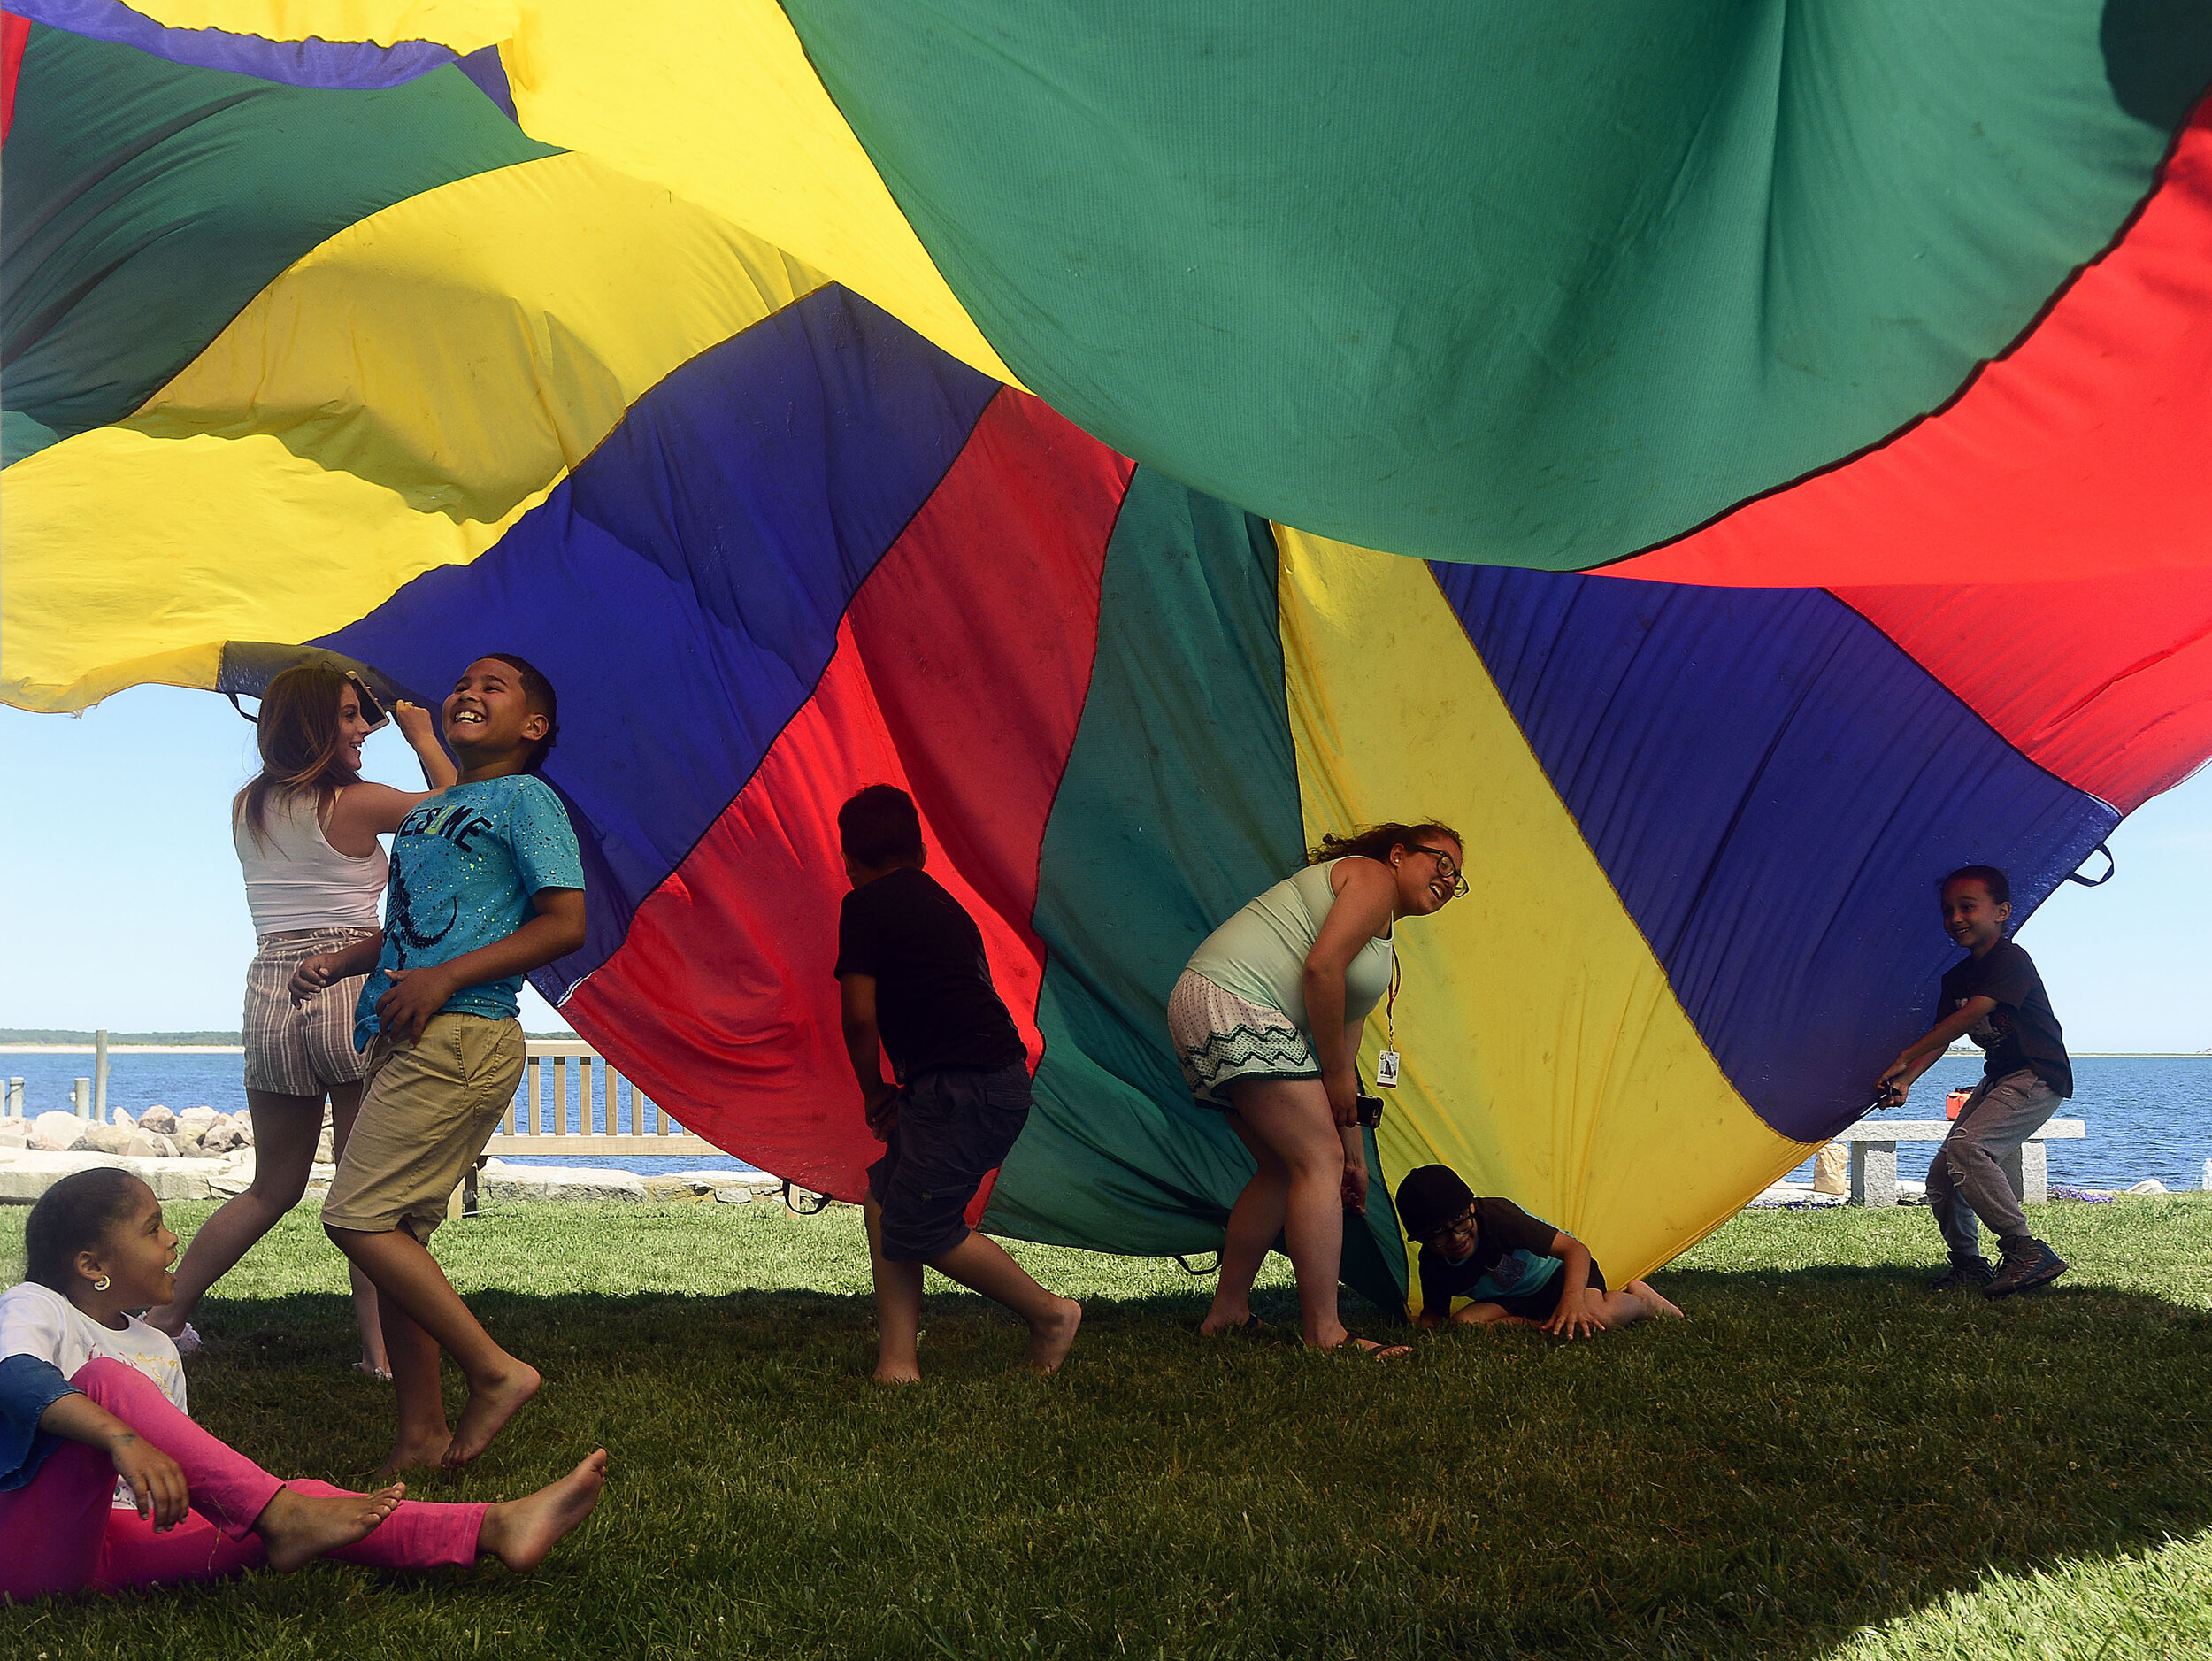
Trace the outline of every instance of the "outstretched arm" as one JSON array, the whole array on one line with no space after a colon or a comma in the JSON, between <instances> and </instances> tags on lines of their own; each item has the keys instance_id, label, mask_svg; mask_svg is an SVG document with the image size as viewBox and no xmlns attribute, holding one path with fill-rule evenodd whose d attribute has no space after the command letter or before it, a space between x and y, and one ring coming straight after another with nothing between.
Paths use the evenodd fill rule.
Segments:
<instances>
[{"instance_id":1,"label":"outstretched arm","mask_svg":"<svg viewBox=\"0 0 2212 1661\"><path fill-rule=\"evenodd\" d=\"M415 751L431 792L440 791L456 783L458 776L456 765L438 740L434 716L423 707L401 699L392 707L394 719L411 749Z\"/></svg>"},{"instance_id":2,"label":"outstretched arm","mask_svg":"<svg viewBox=\"0 0 2212 1661\"><path fill-rule=\"evenodd\" d=\"M1958 1010L1939 1020L1929 1032L1901 1052L1878 1081L1878 1089L1894 1090L1900 1102L1911 1086L1952 1043L1997 1009L1996 1000L1982 995L1968 999Z\"/></svg>"},{"instance_id":3,"label":"outstretched arm","mask_svg":"<svg viewBox=\"0 0 2212 1661\"><path fill-rule=\"evenodd\" d=\"M1586 1297L1593 1260L1587 1247L1565 1231L1555 1231L1549 1247L1550 1254L1561 1260L1563 1283L1557 1304L1552 1315L1540 1324L1545 1331L1556 1336L1571 1338L1603 1330L1589 1311Z\"/></svg>"}]
</instances>

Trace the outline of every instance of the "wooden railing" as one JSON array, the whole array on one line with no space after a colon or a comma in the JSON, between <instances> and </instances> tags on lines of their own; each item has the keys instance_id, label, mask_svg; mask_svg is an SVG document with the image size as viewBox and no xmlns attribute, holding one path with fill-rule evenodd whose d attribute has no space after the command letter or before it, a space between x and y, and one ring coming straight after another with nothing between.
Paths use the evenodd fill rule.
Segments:
<instances>
[{"instance_id":1,"label":"wooden railing","mask_svg":"<svg viewBox=\"0 0 2212 1661\"><path fill-rule=\"evenodd\" d=\"M724 1158L722 1150L679 1125L584 1041L529 1039L523 1081L513 1106L486 1148L487 1155L606 1157L626 1155Z\"/></svg>"}]
</instances>

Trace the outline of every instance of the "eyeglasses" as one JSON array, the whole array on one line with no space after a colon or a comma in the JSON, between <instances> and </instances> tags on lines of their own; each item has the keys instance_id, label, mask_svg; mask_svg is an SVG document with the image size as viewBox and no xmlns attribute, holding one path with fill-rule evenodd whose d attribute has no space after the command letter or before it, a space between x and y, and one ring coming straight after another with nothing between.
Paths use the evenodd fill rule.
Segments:
<instances>
[{"instance_id":1,"label":"eyeglasses","mask_svg":"<svg viewBox=\"0 0 2212 1661\"><path fill-rule=\"evenodd\" d=\"M1475 1231L1478 1220L1475 1208L1471 1204L1456 1217L1433 1228L1425 1238L1432 1243L1441 1239Z\"/></svg>"},{"instance_id":2,"label":"eyeglasses","mask_svg":"<svg viewBox=\"0 0 2212 1661\"><path fill-rule=\"evenodd\" d=\"M1436 860L1439 875L1453 884L1452 897L1461 897L1468 894L1469 887L1455 859L1442 850L1427 845L1414 844L1409 847L1410 851L1427 854Z\"/></svg>"}]
</instances>

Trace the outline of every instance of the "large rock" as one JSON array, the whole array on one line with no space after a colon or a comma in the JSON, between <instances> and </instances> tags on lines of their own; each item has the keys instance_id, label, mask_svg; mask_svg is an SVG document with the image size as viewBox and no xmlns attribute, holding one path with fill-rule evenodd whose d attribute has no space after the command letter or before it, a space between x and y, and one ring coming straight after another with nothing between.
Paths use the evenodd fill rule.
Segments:
<instances>
[{"instance_id":1,"label":"large rock","mask_svg":"<svg viewBox=\"0 0 2212 1661\"><path fill-rule=\"evenodd\" d=\"M27 1144L30 1128L29 1122L20 1118L0 1117L0 1148L24 1148Z\"/></svg>"},{"instance_id":2,"label":"large rock","mask_svg":"<svg viewBox=\"0 0 2212 1661\"><path fill-rule=\"evenodd\" d=\"M42 1152L63 1153L71 1150L88 1122L71 1112L50 1111L38 1115L32 1121L27 1142L28 1149Z\"/></svg>"},{"instance_id":3,"label":"large rock","mask_svg":"<svg viewBox=\"0 0 2212 1661\"><path fill-rule=\"evenodd\" d=\"M178 1126L178 1116L165 1105L157 1104L149 1108L136 1121L140 1129L148 1133L166 1135L173 1134Z\"/></svg>"},{"instance_id":4,"label":"large rock","mask_svg":"<svg viewBox=\"0 0 2212 1661\"><path fill-rule=\"evenodd\" d=\"M144 1157L174 1158L180 1156L177 1145L168 1135L157 1132L149 1132L142 1128L137 1134L138 1138L148 1144Z\"/></svg>"},{"instance_id":5,"label":"large rock","mask_svg":"<svg viewBox=\"0 0 2212 1661\"><path fill-rule=\"evenodd\" d=\"M226 1119L211 1126L201 1138L201 1151L210 1156L223 1154L250 1145L250 1137L234 1122Z\"/></svg>"},{"instance_id":6,"label":"large rock","mask_svg":"<svg viewBox=\"0 0 2212 1661\"><path fill-rule=\"evenodd\" d=\"M130 1152L130 1142L136 1132L121 1127L80 1120L81 1131L68 1151L122 1155Z\"/></svg>"},{"instance_id":7,"label":"large rock","mask_svg":"<svg viewBox=\"0 0 2212 1661\"><path fill-rule=\"evenodd\" d=\"M626 1171L585 1167L525 1166L494 1159L488 1162L479 1178L479 1197L494 1201L555 1200L644 1201L649 1196L645 1180Z\"/></svg>"},{"instance_id":8,"label":"large rock","mask_svg":"<svg viewBox=\"0 0 2212 1661\"><path fill-rule=\"evenodd\" d=\"M204 1105L190 1108L176 1116L179 1127L196 1137L204 1136L209 1128L227 1117Z\"/></svg>"}]
</instances>

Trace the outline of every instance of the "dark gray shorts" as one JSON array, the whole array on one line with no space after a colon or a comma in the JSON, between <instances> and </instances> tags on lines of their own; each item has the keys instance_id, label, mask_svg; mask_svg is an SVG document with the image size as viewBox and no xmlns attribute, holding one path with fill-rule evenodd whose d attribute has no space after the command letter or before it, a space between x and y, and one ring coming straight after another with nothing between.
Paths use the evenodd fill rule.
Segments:
<instances>
[{"instance_id":1,"label":"dark gray shorts","mask_svg":"<svg viewBox=\"0 0 2212 1661\"><path fill-rule=\"evenodd\" d=\"M1485 1300L1494 1303L1509 1316L1539 1322L1549 1319L1556 1311L1566 1278L1563 1265L1544 1286L1532 1294ZM1594 1260L1587 1284L1588 1289L1602 1293L1608 1289L1601 1270Z\"/></svg>"},{"instance_id":2,"label":"dark gray shorts","mask_svg":"<svg viewBox=\"0 0 2212 1661\"><path fill-rule=\"evenodd\" d=\"M918 1074L899 1092L896 1118L884 1154L869 1170L870 1193L882 1209L881 1242L884 1258L895 1262L925 1262L959 1245L970 1234L964 1214L985 1177L1002 1164L1025 1124L1032 1103L1031 1082L1025 1064L1018 1061L995 1072L947 1069Z\"/></svg>"}]
</instances>

